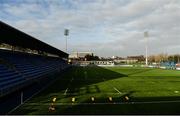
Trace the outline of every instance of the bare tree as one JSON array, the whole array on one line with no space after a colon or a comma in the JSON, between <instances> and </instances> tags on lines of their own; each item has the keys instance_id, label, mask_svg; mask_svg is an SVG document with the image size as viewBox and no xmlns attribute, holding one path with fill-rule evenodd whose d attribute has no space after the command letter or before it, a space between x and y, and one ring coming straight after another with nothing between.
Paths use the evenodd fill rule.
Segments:
<instances>
[{"instance_id":1,"label":"bare tree","mask_svg":"<svg viewBox=\"0 0 180 116\"><path fill-rule=\"evenodd\" d=\"M148 58L148 59L150 63L155 62L155 55L150 55Z\"/></svg>"}]
</instances>

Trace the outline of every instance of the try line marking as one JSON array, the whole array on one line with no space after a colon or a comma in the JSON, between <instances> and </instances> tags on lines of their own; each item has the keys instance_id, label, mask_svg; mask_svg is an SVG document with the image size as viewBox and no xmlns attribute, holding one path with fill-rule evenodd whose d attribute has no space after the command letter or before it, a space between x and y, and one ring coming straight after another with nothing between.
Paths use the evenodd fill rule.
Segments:
<instances>
[{"instance_id":1,"label":"try line marking","mask_svg":"<svg viewBox=\"0 0 180 116\"><path fill-rule=\"evenodd\" d=\"M175 100L177 101L154 101L140 102L121 102L107 103L64 103L66 102L62 103L64 102L58 102L54 104L56 105L101 105L114 104L114 105L117 104L153 104L168 103L180 103L180 100ZM50 103L28 103L25 105L50 105Z\"/></svg>"},{"instance_id":2,"label":"try line marking","mask_svg":"<svg viewBox=\"0 0 180 116\"><path fill-rule=\"evenodd\" d=\"M122 92L121 92L115 87L109 84L108 85L110 86L116 91L120 94L122 94ZM104 81L105 81L104 77L103 80Z\"/></svg>"},{"instance_id":3,"label":"try line marking","mask_svg":"<svg viewBox=\"0 0 180 116\"><path fill-rule=\"evenodd\" d=\"M73 76L67 87L64 93L64 95L66 95L68 91L69 87L73 80Z\"/></svg>"},{"instance_id":4,"label":"try line marking","mask_svg":"<svg viewBox=\"0 0 180 116\"><path fill-rule=\"evenodd\" d=\"M120 94L122 94L122 92L121 92L115 87L113 87L115 91L116 91Z\"/></svg>"}]
</instances>

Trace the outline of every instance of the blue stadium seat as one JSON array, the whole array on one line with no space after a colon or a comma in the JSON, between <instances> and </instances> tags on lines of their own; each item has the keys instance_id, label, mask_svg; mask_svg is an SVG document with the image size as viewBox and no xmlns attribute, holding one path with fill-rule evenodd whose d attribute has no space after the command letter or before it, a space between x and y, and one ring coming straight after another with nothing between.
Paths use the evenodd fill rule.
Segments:
<instances>
[{"instance_id":1,"label":"blue stadium seat","mask_svg":"<svg viewBox=\"0 0 180 116\"><path fill-rule=\"evenodd\" d=\"M37 79L44 76L48 74L57 72L57 71L65 69L68 65L63 59L59 58L43 56L17 52L12 52L5 50L0 50L0 57L1 61L7 62L5 63L0 63L0 90L5 89L7 90L8 88L17 87L21 85L26 85L33 79Z\"/></svg>"}]
</instances>

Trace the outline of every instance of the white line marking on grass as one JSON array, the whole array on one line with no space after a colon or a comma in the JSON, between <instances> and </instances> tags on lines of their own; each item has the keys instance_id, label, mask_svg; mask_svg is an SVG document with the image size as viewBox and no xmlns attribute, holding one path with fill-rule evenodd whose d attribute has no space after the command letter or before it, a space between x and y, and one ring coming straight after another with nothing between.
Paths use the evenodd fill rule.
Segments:
<instances>
[{"instance_id":1,"label":"white line marking on grass","mask_svg":"<svg viewBox=\"0 0 180 116\"><path fill-rule=\"evenodd\" d=\"M59 79L57 78L55 79L46 85L38 91L37 92L33 94L25 100L24 100L23 104L20 104L8 112L7 114L10 114L24 104L29 100L41 92L47 88L56 81Z\"/></svg>"},{"instance_id":2,"label":"white line marking on grass","mask_svg":"<svg viewBox=\"0 0 180 116\"><path fill-rule=\"evenodd\" d=\"M67 92L66 95L85 95L84 93L73 93ZM119 93L115 92L116 93L110 92L106 92L108 93L104 93L102 94L115 95L119 95ZM96 93L94 92L92 93L86 94L86 95L90 95ZM63 95L65 93L64 91ZM98 93L101 94L103 93ZM69 88L68 87L68 89L69 89Z\"/></svg>"},{"instance_id":3,"label":"white line marking on grass","mask_svg":"<svg viewBox=\"0 0 180 116\"><path fill-rule=\"evenodd\" d=\"M115 91L116 91L120 94L122 94L122 92L121 92L115 87L113 87Z\"/></svg>"},{"instance_id":4,"label":"white line marking on grass","mask_svg":"<svg viewBox=\"0 0 180 116\"><path fill-rule=\"evenodd\" d=\"M73 105L100 105L115 104L154 104L169 103L180 103L180 100L175 100L177 101L154 101L140 102L120 102L108 103L106 102L102 103L104 102L100 103L73 103ZM28 103L25 105L48 105L51 103ZM72 103L69 103L65 102L67 103L63 102L58 102L54 104L57 105L72 105Z\"/></svg>"},{"instance_id":5,"label":"white line marking on grass","mask_svg":"<svg viewBox=\"0 0 180 116\"><path fill-rule=\"evenodd\" d=\"M128 103L137 104L147 104L158 103L156 104L161 103L175 103L180 102L180 100L176 100L174 101L153 101L141 102L130 102Z\"/></svg>"},{"instance_id":6,"label":"white line marking on grass","mask_svg":"<svg viewBox=\"0 0 180 116\"><path fill-rule=\"evenodd\" d=\"M110 86L116 91L120 94L122 94L122 92L121 92L115 87L109 84L108 85ZM105 81L104 77L103 80L104 81Z\"/></svg>"},{"instance_id":7,"label":"white line marking on grass","mask_svg":"<svg viewBox=\"0 0 180 116\"><path fill-rule=\"evenodd\" d=\"M68 88L67 88L64 93L64 95L67 95Z\"/></svg>"},{"instance_id":8,"label":"white line marking on grass","mask_svg":"<svg viewBox=\"0 0 180 116\"><path fill-rule=\"evenodd\" d=\"M72 76L72 78L69 83L64 93L64 95L67 95L68 90L70 85L72 82L74 78Z\"/></svg>"}]
</instances>

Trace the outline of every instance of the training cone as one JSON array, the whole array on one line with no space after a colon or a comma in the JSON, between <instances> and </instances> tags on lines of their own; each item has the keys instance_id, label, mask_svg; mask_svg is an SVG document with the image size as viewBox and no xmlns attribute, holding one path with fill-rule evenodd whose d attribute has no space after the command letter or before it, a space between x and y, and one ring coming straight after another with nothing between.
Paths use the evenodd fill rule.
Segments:
<instances>
[{"instance_id":1,"label":"training cone","mask_svg":"<svg viewBox=\"0 0 180 116\"><path fill-rule=\"evenodd\" d=\"M56 102L56 96L55 99L54 97L52 101L55 102Z\"/></svg>"},{"instance_id":2,"label":"training cone","mask_svg":"<svg viewBox=\"0 0 180 116\"><path fill-rule=\"evenodd\" d=\"M75 97L73 97L72 100L72 102L75 102Z\"/></svg>"},{"instance_id":3,"label":"training cone","mask_svg":"<svg viewBox=\"0 0 180 116\"><path fill-rule=\"evenodd\" d=\"M112 98L112 97L110 97L108 98L111 103L113 101Z\"/></svg>"},{"instance_id":4,"label":"training cone","mask_svg":"<svg viewBox=\"0 0 180 116\"><path fill-rule=\"evenodd\" d=\"M91 101L93 101L94 103L95 99L94 97L93 97L91 97Z\"/></svg>"},{"instance_id":5,"label":"training cone","mask_svg":"<svg viewBox=\"0 0 180 116\"><path fill-rule=\"evenodd\" d=\"M125 96L125 100L128 101L129 99L129 97L127 96Z\"/></svg>"}]
</instances>

